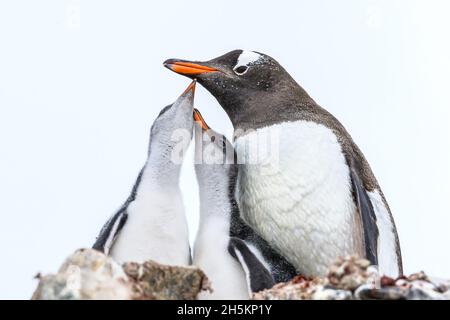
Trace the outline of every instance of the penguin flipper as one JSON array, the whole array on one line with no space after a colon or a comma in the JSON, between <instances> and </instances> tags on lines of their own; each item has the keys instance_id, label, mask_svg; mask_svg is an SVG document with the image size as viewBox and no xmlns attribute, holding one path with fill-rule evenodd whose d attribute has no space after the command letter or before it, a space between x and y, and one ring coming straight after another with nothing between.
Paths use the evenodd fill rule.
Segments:
<instances>
[{"instance_id":1,"label":"penguin flipper","mask_svg":"<svg viewBox=\"0 0 450 320\"><path fill-rule=\"evenodd\" d=\"M274 279L270 272L258 258L250 249L244 241L240 239L235 237L231 237L229 242L228 249L229 253L240 263L246 275L247 282L249 291L254 292L258 292L273 287L275 283Z\"/></svg>"},{"instance_id":2,"label":"penguin flipper","mask_svg":"<svg viewBox=\"0 0 450 320\"><path fill-rule=\"evenodd\" d=\"M366 259L367 259L374 265L378 265L378 242L379 232L376 220L376 215L372 203L360 177L358 167L358 163L356 159L352 159L350 167L350 175L355 199L361 219L362 223L363 235Z\"/></svg>"},{"instance_id":3,"label":"penguin flipper","mask_svg":"<svg viewBox=\"0 0 450 320\"><path fill-rule=\"evenodd\" d=\"M138 187L139 187L145 167L145 165L141 170L132 189L130 196L128 198L118 211L107 221L101 230L99 235L96 240L92 248L101 252L108 255L119 233L125 224L127 220L128 216L127 209L130 203L134 201L136 197Z\"/></svg>"},{"instance_id":4,"label":"penguin flipper","mask_svg":"<svg viewBox=\"0 0 450 320\"><path fill-rule=\"evenodd\" d=\"M96 240L92 248L101 252L108 255L112 246L120 231L125 224L128 217L126 210L120 210L108 220L101 230L99 235Z\"/></svg>"}]
</instances>

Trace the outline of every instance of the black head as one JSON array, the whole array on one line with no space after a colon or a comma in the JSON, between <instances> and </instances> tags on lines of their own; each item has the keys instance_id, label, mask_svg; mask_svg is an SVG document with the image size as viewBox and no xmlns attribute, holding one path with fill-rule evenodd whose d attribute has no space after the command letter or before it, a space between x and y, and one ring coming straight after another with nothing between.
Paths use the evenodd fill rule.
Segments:
<instances>
[{"instance_id":1,"label":"black head","mask_svg":"<svg viewBox=\"0 0 450 320\"><path fill-rule=\"evenodd\" d=\"M290 106L301 97L310 98L304 91L277 61L267 55L251 51L235 50L206 62L194 62L176 59L170 59L164 62L164 66L175 72L197 80L217 99L229 116L235 128L252 127L261 123L275 121L277 118L276 111L279 106Z\"/></svg>"}]
</instances>

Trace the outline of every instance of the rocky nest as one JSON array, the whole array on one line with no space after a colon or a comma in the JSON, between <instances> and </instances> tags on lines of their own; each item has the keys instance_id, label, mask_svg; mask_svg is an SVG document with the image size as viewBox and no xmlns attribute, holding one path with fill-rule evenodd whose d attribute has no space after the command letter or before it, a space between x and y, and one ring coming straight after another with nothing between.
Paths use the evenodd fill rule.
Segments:
<instances>
[{"instance_id":1,"label":"rocky nest","mask_svg":"<svg viewBox=\"0 0 450 320\"><path fill-rule=\"evenodd\" d=\"M396 300L437 300L450 299L450 281L431 279L423 272L413 274L407 277L403 276L396 279L385 276L379 274L376 267L370 265L368 260L355 257L339 258L328 270L326 277L320 278L306 278L299 275L290 282L277 284L273 288L253 294L253 299L260 300L369 300L377 299Z\"/></svg>"},{"instance_id":2,"label":"rocky nest","mask_svg":"<svg viewBox=\"0 0 450 320\"><path fill-rule=\"evenodd\" d=\"M126 263L121 266L112 259L97 251L90 249L80 249L67 258L57 273L43 276L38 275L39 283L32 299L39 300L86 299L111 299L154 300L158 299L181 300L195 300L201 291L210 290L214 284L210 284L205 274L199 269L195 267L183 267L162 265L151 260L141 264L133 262ZM298 276L289 282L277 284L273 288L253 294L253 299L258 300L348 300L387 299L391 300L406 299L430 299L435 300L450 299L450 281L432 279L422 272L393 279L379 274L376 267L371 266L367 260L354 257L340 258L330 267L326 276L322 278L306 278L302 276Z\"/></svg>"}]
</instances>

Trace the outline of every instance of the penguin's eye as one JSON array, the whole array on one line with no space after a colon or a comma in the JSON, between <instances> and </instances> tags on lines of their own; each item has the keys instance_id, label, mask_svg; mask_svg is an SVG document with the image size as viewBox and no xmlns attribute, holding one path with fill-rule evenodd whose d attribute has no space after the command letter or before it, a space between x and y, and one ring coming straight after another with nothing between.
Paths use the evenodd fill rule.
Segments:
<instances>
[{"instance_id":1,"label":"penguin's eye","mask_svg":"<svg viewBox=\"0 0 450 320\"><path fill-rule=\"evenodd\" d=\"M248 71L248 66L240 66L236 68L235 67L234 72L238 75L242 75Z\"/></svg>"}]
</instances>

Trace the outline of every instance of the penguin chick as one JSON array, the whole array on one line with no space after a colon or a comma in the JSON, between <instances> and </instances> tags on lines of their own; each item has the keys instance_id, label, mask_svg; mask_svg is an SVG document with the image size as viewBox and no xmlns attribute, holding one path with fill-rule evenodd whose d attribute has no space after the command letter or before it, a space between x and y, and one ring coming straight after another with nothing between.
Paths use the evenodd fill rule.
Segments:
<instances>
[{"instance_id":1,"label":"penguin chick","mask_svg":"<svg viewBox=\"0 0 450 320\"><path fill-rule=\"evenodd\" d=\"M260 238L241 220L234 197L234 191L237 172L234 149L227 139L222 135L209 128L198 110L194 109L194 118L199 125L195 125L195 169L199 185L200 199L200 224L195 243L194 250L193 264L204 270L212 283L214 292L201 294L200 299L248 299L255 292L272 287L283 272L286 281L296 274L294 267L282 269L279 264L288 263L268 247L266 242ZM263 253L270 258L275 257L275 262L265 257Z\"/></svg>"},{"instance_id":2,"label":"penguin chick","mask_svg":"<svg viewBox=\"0 0 450 320\"><path fill-rule=\"evenodd\" d=\"M139 175L130 195L121 208L106 223L92 248L110 255L120 263L129 261L142 262L149 260L153 260L163 264L180 265L188 265L191 260L188 236L188 230L179 182L180 171L185 152L192 138L193 122L192 116L195 87L194 80L185 91L173 104L163 108L152 125L147 160Z\"/></svg>"}]
</instances>

